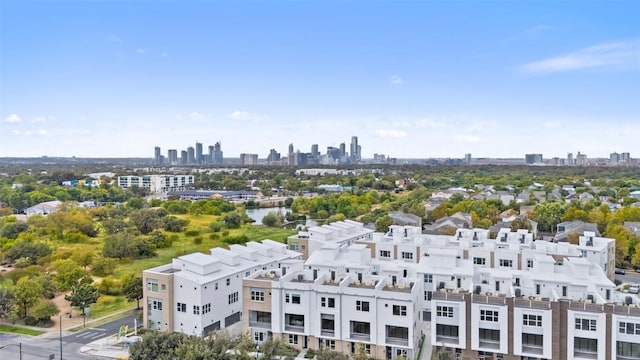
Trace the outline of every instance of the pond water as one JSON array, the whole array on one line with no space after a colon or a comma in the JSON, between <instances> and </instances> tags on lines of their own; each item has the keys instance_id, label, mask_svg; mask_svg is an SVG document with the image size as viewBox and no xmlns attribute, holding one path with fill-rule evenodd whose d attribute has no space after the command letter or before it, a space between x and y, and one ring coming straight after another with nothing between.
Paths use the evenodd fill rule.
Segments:
<instances>
[{"instance_id":1,"label":"pond water","mask_svg":"<svg viewBox=\"0 0 640 360\"><path fill-rule=\"evenodd\" d=\"M261 225L263 217L267 215L268 213L273 211L277 213L280 212L284 216L288 212L292 210L290 208L282 207L269 207L267 208L246 209L247 215L255 221L254 225ZM305 226L310 227L317 226L317 222L307 218Z\"/></svg>"}]
</instances>

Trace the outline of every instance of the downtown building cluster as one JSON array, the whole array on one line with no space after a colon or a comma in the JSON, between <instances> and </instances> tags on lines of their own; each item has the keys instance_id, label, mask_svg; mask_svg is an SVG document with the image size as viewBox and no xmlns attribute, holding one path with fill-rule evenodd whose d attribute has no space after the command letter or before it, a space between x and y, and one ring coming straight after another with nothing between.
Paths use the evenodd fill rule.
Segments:
<instances>
[{"instance_id":1,"label":"downtown building cluster","mask_svg":"<svg viewBox=\"0 0 640 360\"><path fill-rule=\"evenodd\" d=\"M236 330L246 332L258 343L270 337L279 338L299 349L329 348L344 353L353 353L361 343L371 356L380 359L394 359L401 355L416 358L423 334L427 353L443 347L459 356L465 355L474 359L637 359L640 355L640 312L637 296L616 292L614 283L615 241L586 231L576 245L533 240L532 234L526 230L501 229L494 238L483 229L459 229L455 235L425 235L419 227L392 225L387 233L377 233L356 222L347 220L317 227L290 237L285 245L266 240L261 244L233 245L229 250L211 249L211 255L198 254L184 255L168 265L144 271L145 327L204 336L212 331L236 326Z\"/></svg>"},{"instance_id":2,"label":"downtown building cluster","mask_svg":"<svg viewBox=\"0 0 640 360\"><path fill-rule=\"evenodd\" d=\"M155 165L223 165L223 152L221 148L221 143L217 142L213 145L208 146L208 153L204 153L203 144L196 141L195 147L190 146L185 150L181 150L179 154L177 149L168 149L166 158L161 152L161 148L157 146L154 149L154 156L153 161Z\"/></svg>"}]
</instances>

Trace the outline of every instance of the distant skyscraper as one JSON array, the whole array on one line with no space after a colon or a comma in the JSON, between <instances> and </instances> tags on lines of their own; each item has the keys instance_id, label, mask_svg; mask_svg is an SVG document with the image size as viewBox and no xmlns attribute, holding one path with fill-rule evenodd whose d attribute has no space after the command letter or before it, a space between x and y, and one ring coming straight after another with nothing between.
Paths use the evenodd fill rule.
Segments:
<instances>
[{"instance_id":1,"label":"distant skyscraper","mask_svg":"<svg viewBox=\"0 0 640 360\"><path fill-rule=\"evenodd\" d=\"M294 147L293 143L291 143L288 148L288 154L293 154L294 152Z\"/></svg>"},{"instance_id":2,"label":"distant skyscraper","mask_svg":"<svg viewBox=\"0 0 640 360\"><path fill-rule=\"evenodd\" d=\"M182 150L181 153L181 159L180 163L183 165L189 164L188 163L188 152L184 150Z\"/></svg>"},{"instance_id":3,"label":"distant skyscraper","mask_svg":"<svg viewBox=\"0 0 640 360\"><path fill-rule=\"evenodd\" d=\"M352 136L351 139L351 144L349 156L352 162L357 162L361 160L360 152L362 149L358 143L358 137L356 136Z\"/></svg>"},{"instance_id":4,"label":"distant skyscraper","mask_svg":"<svg viewBox=\"0 0 640 360\"><path fill-rule=\"evenodd\" d=\"M257 165L258 163L258 154L249 154L244 153L240 154L240 160L242 165Z\"/></svg>"},{"instance_id":5,"label":"distant skyscraper","mask_svg":"<svg viewBox=\"0 0 640 360\"><path fill-rule=\"evenodd\" d=\"M467 153L466 155L465 153L465 162L466 164L470 164L471 163L472 155L471 153Z\"/></svg>"},{"instance_id":6,"label":"distant skyscraper","mask_svg":"<svg viewBox=\"0 0 640 360\"><path fill-rule=\"evenodd\" d=\"M196 142L195 155L195 163L200 164L202 164L203 160L203 147L202 143Z\"/></svg>"},{"instance_id":7,"label":"distant skyscraper","mask_svg":"<svg viewBox=\"0 0 640 360\"><path fill-rule=\"evenodd\" d=\"M159 147L155 147L154 158L154 163L157 164L161 164L162 162L161 148Z\"/></svg>"},{"instance_id":8,"label":"distant skyscraper","mask_svg":"<svg viewBox=\"0 0 640 360\"><path fill-rule=\"evenodd\" d=\"M174 165L178 164L178 161L177 150L173 149L169 149L168 152L168 160L169 164Z\"/></svg>"},{"instance_id":9,"label":"distant skyscraper","mask_svg":"<svg viewBox=\"0 0 640 360\"><path fill-rule=\"evenodd\" d=\"M313 144L311 147L311 156L315 158L319 156L318 145L319 144Z\"/></svg>"},{"instance_id":10,"label":"distant skyscraper","mask_svg":"<svg viewBox=\"0 0 640 360\"><path fill-rule=\"evenodd\" d=\"M581 154L579 151L576 156L576 160L575 161L576 165L580 166L584 166L587 165L588 160L586 154Z\"/></svg>"},{"instance_id":11,"label":"distant skyscraper","mask_svg":"<svg viewBox=\"0 0 640 360\"><path fill-rule=\"evenodd\" d=\"M572 153L568 153L567 156L567 165L573 165L574 163L573 155Z\"/></svg>"},{"instance_id":12,"label":"distant skyscraper","mask_svg":"<svg viewBox=\"0 0 640 360\"><path fill-rule=\"evenodd\" d=\"M332 159L335 160L339 160L341 157L341 152L339 148L331 147L327 147L327 156Z\"/></svg>"},{"instance_id":13,"label":"distant skyscraper","mask_svg":"<svg viewBox=\"0 0 640 360\"><path fill-rule=\"evenodd\" d=\"M271 149L269 154L267 158L267 162L270 164L272 164L280 161L281 157L280 153L278 153L275 149Z\"/></svg>"},{"instance_id":14,"label":"distant skyscraper","mask_svg":"<svg viewBox=\"0 0 640 360\"><path fill-rule=\"evenodd\" d=\"M221 144L220 142L216 142L216 143L214 146L214 154L213 163L216 165L223 165L223 152L221 149Z\"/></svg>"},{"instance_id":15,"label":"distant skyscraper","mask_svg":"<svg viewBox=\"0 0 640 360\"><path fill-rule=\"evenodd\" d=\"M542 154L526 154L525 157L525 164L531 164L542 163L543 161L543 159Z\"/></svg>"},{"instance_id":16,"label":"distant skyscraper","mask_svg":"<svg viewBox=\"0 0 640 360\"><path fill-rule=\"evenodd\" d=\"M630 157L630 153L628 152L623 152L620 157L620 161L628 162L631 158Z\"/></svg>"},{"instance_id":17,"label":"distant skyscraper","mask_svg":"<svg viewBox=\"0 0 640 360\"><path fill-rule=\"evenodd\" d=\"M209 146L208 147L208 155L207 155L205 163L209 164L213 164L214 162L214 160L215 146L211 145Z\"/></svg>"},{"instance_id":18,"label":"distant skyscraper","mask_svg":"<svg viewBox=\"0 0 640 360\"><path fill-rule=\"evenodd\" d=\"M621 159L620 154L619 154L616 152L610 154L610 164L617 164Z\"/></svg>"},{"instance_id":19,"label":"distant skyscraper","mask_svg":"<svg viewBox=\"0 0 640 360\"><path fill-rule=\"evenodd\" d=\"M345 157L346 155L346 147L345 143L341 143L339 146L340 152L340 157Z\"/></svg>"},{"instance_id":20,"label":"distant skyscraper","mask_svg":"<svg viewBox=\"0 0 640 360\"><path fill-rule=\"evenodd\" d=\"M191 165L196 163L195 158L195 151L194 147L190 146L187 149L187 162L190 166Z\"/></svg>"}]
</instances>

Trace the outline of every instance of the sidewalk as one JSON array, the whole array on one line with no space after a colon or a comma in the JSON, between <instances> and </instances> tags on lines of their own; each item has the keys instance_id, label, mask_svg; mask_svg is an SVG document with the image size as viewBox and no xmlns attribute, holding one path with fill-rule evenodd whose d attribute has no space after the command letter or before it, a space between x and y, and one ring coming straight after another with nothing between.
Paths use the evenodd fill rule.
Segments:
<instances>
[{"instance_id":1,"label":"sidewalk","mask_svg":"<svg viewBox=\"0 0 640 360\"><path fill-rule=\"evenodd\" d=\"M118 342L115 334L95 341L85 345L80 348L80 353L87 355L109 358L120 359L129 359L129 349L127 344L123 342Z\"/></svg>"},{"instance_id":2,"label":"sidewalk","mask_svg":"<svg viewBox=\"0 0 640 360\"><path fill-rule=\"evenodd\" d=\"M60 337L60 318L62 321L62 335L65 336L73 332L69 331L75 328L82 327L84 323L83 320L82 315L78 315L74 314L74 317L70 318L68 316L62 315L62 317L58 316L52 318L54 325L49 328L44 328L21 325L19 326L45 332L41 335L38 336L47 338L52 337ZM91 328L91 325L111 318L115 318L119 315L131 312L135 307L123 309L105 316L97 318L86 318L86 326Z\"/></svg>"}]
</instances>

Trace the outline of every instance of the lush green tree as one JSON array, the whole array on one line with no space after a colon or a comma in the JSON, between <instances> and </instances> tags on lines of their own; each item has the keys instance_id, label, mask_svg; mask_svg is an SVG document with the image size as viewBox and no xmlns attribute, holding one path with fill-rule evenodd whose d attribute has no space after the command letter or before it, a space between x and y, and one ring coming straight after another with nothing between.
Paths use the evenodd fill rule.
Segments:
<instances>
[{"instance_id":1,"label":"lush green tree","mask_svg":"<svg viewBox=\"0 0 640 360\"><path fill-rule=\"evenodd\" d=\"M140 209L135 211L130 214L130 220L133 225L143 234L147 234L156 229L162 228L164 224L162 218L166 215L166 211L163 209Z\"/></svg>"},{"instance_id":2,"label":"lush green tree","mask_svg":"<svg viewBox=\"0 0 640 360\"><path fill-rule=\"evenodd\" d=\"M47 324L51 322L51 317L58 314L60 311L56 304L51 301L52 300L39 299L39 301L29 310L27 318L24 322L28 325L43 325Z\"/></svg>"},{"instance_id":3,"label":"lush green tree","mask_svg":"<svg viewBox=\"0 0 640 360\"><path fill-rule=\"evenodd\" d=\"M14 309L15 305L16 305L14 295L9 289L0 287L0 318L8 318Z\"/></svg>"},{"instance_id":4,"label":"lush green tree","mask_svg":"<svg viewBox=\"0 0 640 360\"><path fill-rule=\"evenodd\" d=\"M381 232L385 232L385 234L388 230L389 226L393 225L393 220L390 216L386 215L377 220L375 223L376 229L376 231Z\"/></svg>"},{"instance_id":5,"label":"lush green tree","mask_svg":"<svg viewBox=\"0 0 640 360\"><path fill-rule=\"evenodd\" d=\"M106 276L112 274L115 269L116 265L116 261L113 259L101 256L100 256L95 259L91 270L94 275L99 276Z\"/></svg>"},{"instance_id":6,"label":"lush green tree","mask_svg":"<svg viewBox=\"0 0 640 360\"><path fill-rule=\"evenodd\" d=\"M180 219L174 216L167 216L163 218L163 226L164 230L171 232L182 232L184 229L188 224L188 220L182 219Z\"/></svg>"},{"instance_id":7,"label":"lush green tree","mask_svg":"<svg viewBox=\"0 0 640 360\"><path fill-rule=\"evenodd\" d=\"M237 212L233 211L226 214L223 219L226 227L230 229L234 229L240 227L242 223L242 218Z\"/></svg>"},{"instance_id":8,"label":"lush green tree","mask_svg":"<svg viewBox=\"0 0 640 360\"><path fill-rule=\"evenodd\" d=\"M559 223L564 213L565 209L563 204L554 201L538 204L534 209L532 215L533 220L537 221L539 225L541 230L552 232L555 232L557 224Z\"/></svg>"},{"instance_id":9,"label":"lush green tree","mask_svg":"<svg viewBox=\"0 0 640 360\"><path fill-rule=\"evenodd\" d=\"M59 291L68 291L70 290L79 283L84 282L92 283L91 277L76 263L70 259L61 259L56 261L52 264L56 274L54 278Z\"/></svg>"},{"instance_id":10,"label":"lush green tree","mask_svg":"<svg viewBox=\"0 0 640 360\"><path fill-rule=\"evenodd\" d=\"M268 227L281 227L282 225L282 221L281 217L279 217L275 211L272 211L268 213L268 214L264 216L262 220L262 224Z\"/></svg>"},{"instance_id":11,"label":"lush green tree","mask_svg":"<svg viewBox=\"0 0 640 360\"><path fill-rule=\"evenodd\" d=\"M53 299L57 290L56 284L52 278L47 274L43 273L39 273L32 278L39 282L43 290L42 294L44 298L49 299Z\"/></svg>"},{"instance_id":12,"label":"lush green tree","mask_svg":"<svg viewBox=\"0 0 640 360\"><path fill-rule=\"evenodd\" d=\"M29 227L28 223L22 222L8 222L0 227L0 237L12 239L16 239L20 233L27 231Z\"/></svg>"},{"instance_id":13,"label":"lush green tree","mask_svg":"<svg viewBox=\"0 0 640 360\"><path fill-rule=\"evenodd\" d=\"M72 306L82 307L82 314L85 315L85 308L96 302L100 295L99 294L97 289L93 285L86 283L80 283L72 288L71 293L65 296L65 300L69 301Z\"/></svg>"},{"instance_id":14,"label":"lush green tree","mask_svg":"<svg viewBox=\"0 0 640 360\"><path fill-rule=\"evenodd\" d=\"M180 345L186 341L188 337L182 333L174 332L168 333L151 331L144 334L142 341L134 343L129 349L130 357L131 360L146 360L150 359L161 360L172 360L176 358L184 359L187 357L179 356L176 353ZM202 348L198 348L198 350L203 350Z\"/></svg>"},{"instance_id":15,"label":"lush green tree","mask_svg":"<svg viewBox=\"0 0 640 360\"><path fill-rule=\"evenodd\" d=\"M139 302L143 297L143 284L142 277L131 274L123 279L122 284L122 290L123 294L127 299L129 301L136 301L136 309L139 309Z\"/></svg>"},{"instance_id":16,"label":"lush green tree","mask_svg":"<svg viewBox=\"0 0 640 360\"><path fill-rule=\"evenodd\" d=\"M43 293L43 289L39 282L34 279L30 279L26 277L22 277L17 282L13 290L13 295L17 305L16 309L21 317L25 318L29 309L39 301Z\"/></svg>"},{"instance_id":17,"label":"lush green tree","mask_svg":"<svg viewBox=\"0 0 640 360\"><path fill-rule=\"evenodd\" d=\"M30 264L35 264L38 259L43 256L50 255L52 251L50 247L43 243L34 242L27 240L22 240L13 244L13 245L6 253L6 259L11 262L15 262L17 260L21 258L27 259Z\"/></svg>"},{"instance_id":18,"label":"lush green tree","mask_svg":"<svg viewBox=\"0 0 640 360\"><path fill-rule=\"evenodd\" d=\"M155 256L155 247L138 237L131 237L121 234L116 234L107 237L104 242L102 253L105 257L118 258L120 259L129 257L132 258L143 258Z\"/></svg>"}]
</instances>

